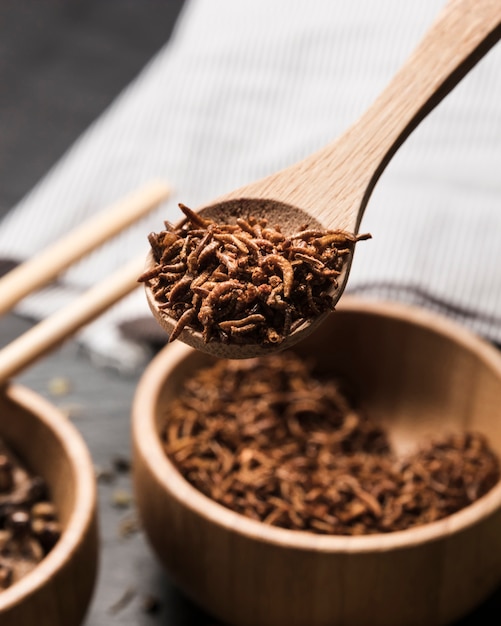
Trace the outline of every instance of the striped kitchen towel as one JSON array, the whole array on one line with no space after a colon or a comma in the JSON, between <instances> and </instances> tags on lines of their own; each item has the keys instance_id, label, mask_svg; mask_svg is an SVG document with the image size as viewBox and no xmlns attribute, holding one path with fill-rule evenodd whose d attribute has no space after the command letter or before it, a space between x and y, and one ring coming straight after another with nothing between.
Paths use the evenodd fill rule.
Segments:
<instances>
[{"instance_id":1,"label":"striped kitchen towel","mask_svg":"<svg viewBox=\"0 0 501 626\"><path fill-rule=\"evenodd\" d=\"M0 258L17 261L36 253L82 221L152 178L165 178L176 190L171 199L142 221L69 270L60 283L19 304L18 313L41 319L135 255L147 252L147 233L162 228L164 219L178 220L178 201L195 207L233 188L276 171L312 153L339 135L368 107L402 63L445 3L441 0L406 3L399 0L238 0L187 0L172 38L28 195L5 218L0 227ZM372 233L373 239L358 246L346 292L415 303L441 311L493 342L501 342L501 46L495 47L421 125L398 152L374 189L361 228ZM98 360L126 369L142 366L149 353L143 349L150 341L165 340L152 319L140 288L82 331L78 338ZM123 330L143 329L125 342Z\"/></svg>"}]
</instances>

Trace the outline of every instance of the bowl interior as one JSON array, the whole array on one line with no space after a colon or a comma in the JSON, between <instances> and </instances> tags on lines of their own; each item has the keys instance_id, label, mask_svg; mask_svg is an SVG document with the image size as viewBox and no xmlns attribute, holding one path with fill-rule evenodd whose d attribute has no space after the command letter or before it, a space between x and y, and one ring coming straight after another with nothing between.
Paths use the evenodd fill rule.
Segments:
<instances>
[{"instance_id":1,"label":"bowl interior","mask_svg":"<svg viewBox=\"0 0 501 626\"><path fill-rule=\"evenodd\" d=\"M498 407L501 396L501 360L495 350L448 321L416 309L397 306L379 307L368 305L359 309L348 307L339 309L321 329L298 347L297 351L306 355L314 355L320 368L349 381L366 410L386 427L396 451L409 452L424 439L445 432L467 430L479 431L488 437L490 445L501 455L501 422L498 418Z\"/></svg>"},{"instance_id":2,"label":"bowl interior","mask_svg":"<svg viewBox=\"0 0 501 626\"><path fill-rule=\"evenodd\" d=\"M443 432L474 430L486 435L493 450L501 456L501 420L498 415L501 396L501 358L493 348L447 320L417 309L400 305L361 303L345 298L345 302L312 334L293 348L296 353L315 359L318 369L348 381L364 408L386 428L397 452L409 452L424 439ZM155 418L159 429L168 414L168 404L178 391L183 380L195 370L214 361L213 357L189 349L171 359L167 352L164 361L165 376L156 399Z\"/></svg>"}]
</instances>

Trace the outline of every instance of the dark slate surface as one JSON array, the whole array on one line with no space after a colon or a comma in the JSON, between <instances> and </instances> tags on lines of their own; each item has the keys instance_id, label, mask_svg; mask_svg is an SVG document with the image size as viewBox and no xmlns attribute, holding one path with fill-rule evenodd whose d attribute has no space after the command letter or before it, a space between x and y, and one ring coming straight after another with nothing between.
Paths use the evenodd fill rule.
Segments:
<instances>
[{"instance_id":1,"label":"dark slate surface","mask_svg":"<svg viewBox=\"0 0 501 626\"><path fill-rule=\"evenodd\" d=\"M0 4L0 217L6 213L44 174L73 142L167 40L182 4L181 0L3 0ZM85 626L148 626L152 625L187 626L216 625L215 621L198 610L176 590L159 564L140 531L126 537L120 535L119 528L122 521L134 514L133 502L124 509L113 505L113 493L119 488L132 495L129 473L124 472L109 483L99 482L99 507L101 538L101 561L97 585ZM97 370L72 340L29 368L16 379L42 395L66 412L84 437L97 467L108 470L116 456L128 458L130 451L129 431L130 407L139 376L125 378L112 371ZM473 615L461 622L461 626L473 624L498 624L501 613L501 589ZM30 328L31 323L11 314L0 319L0 347ZM50 384L57 378L64 378L70 386L67 394L53 395ZM144 603L151 596L159 601L158 610L152 614L146 613Z\"/></svg>"}]
</instances>

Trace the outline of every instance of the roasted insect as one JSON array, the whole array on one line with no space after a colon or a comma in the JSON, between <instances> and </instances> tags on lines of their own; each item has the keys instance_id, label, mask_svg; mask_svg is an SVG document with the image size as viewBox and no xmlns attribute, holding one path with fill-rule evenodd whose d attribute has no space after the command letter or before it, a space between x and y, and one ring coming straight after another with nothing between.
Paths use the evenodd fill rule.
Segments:
<instances>
[{"instance_id":1,"label":"roasted insect","mask_svg":"<svg viewBox=\"0 0 501 626\"><path fill-rule=\"evenodd\" d=\"M217 224L180 204L186 218L177 228L166 222L164 231L150 234L149 238L155 266L139 277L139 281L149 284L161 310L177 322L168 340L175 340L186 326L201 332L205 342L215 340L225 343L279 344L305 321L333 308L332 291L336 288L343 266L357 241L367 239L370 235L354 235L341 231L324 231L305 228L290 236L283 235L278 227L270 227L266 219L238 218L234 224Z\"/></svg>"},{"instance_id":2,"label":"roasted insect","mask_svg":"<svg viewBox=\"0 0 501 626\"><path fill-rule=\"evenodd\" d=\"M168 408L163 429L164 451L186 479L207 496L230 509L254 519L280 527L325 534L352 535L383 533L410 528L441 519L465 507L489 491L499 480L499 460L479 433L448 434L432 441L424 441L421 449L404 458L395 457L385 432L364 410L353 402L339 380L321 377L294 353L284 351L274 355L239 361L220 359L210 366L197 372L185 383L178 396Z\"/></svg>"}]
</instances>

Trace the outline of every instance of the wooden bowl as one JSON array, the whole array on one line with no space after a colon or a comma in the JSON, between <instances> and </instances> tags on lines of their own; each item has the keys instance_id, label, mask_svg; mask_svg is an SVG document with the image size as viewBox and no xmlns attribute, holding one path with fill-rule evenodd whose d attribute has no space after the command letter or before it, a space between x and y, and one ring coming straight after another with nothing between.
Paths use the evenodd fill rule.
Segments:
<instances>
[{"instance_id":1,"label":"wooden bowl","mask_svg":"<svg viewBox=\"0 0 501 626\"><path fill-rule=\"evenodd\" d=\"M0 592L0 625L5 626L76 626L82 623L93 592L97 572L98 550L96 492L93 464L82 438L73 425L53 406L35 393L20 385L10 383L0 391L0 437L32 473L45 479L63 528L62 535L53 549L33 570L7 589Z\"/></svg>"},{"instance_id":2,"label":"wooden bowl","mask_svg":"<svg viewBox=\"0 0 501 626\"><path fill-rule=\"evenodd\" d=\"M135 493L144 528L152 547L178 586L197 604L226 624L255 626L398 625L446 624L467 614L501 584L501 483L471 505L445 519L403 531L354 537L329 536L272 527L235 513L207 498L185 481L164 454L159 437L160 424L183 379L212 358L175 342L162 351L147 368L137 389L132 414ZM357 384L365 407L385 424L396 447L402 451L417 445L422 438L444 431L471 429L482 432L495 452L501 456L501 355L491 346L444 318L404 305L365 302L344 296L338 308L317 331L297 346L297 351L315 356L321 365Z\"/></svg>"}]
</instances>

